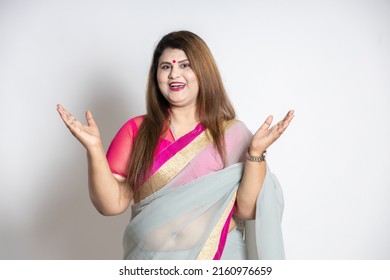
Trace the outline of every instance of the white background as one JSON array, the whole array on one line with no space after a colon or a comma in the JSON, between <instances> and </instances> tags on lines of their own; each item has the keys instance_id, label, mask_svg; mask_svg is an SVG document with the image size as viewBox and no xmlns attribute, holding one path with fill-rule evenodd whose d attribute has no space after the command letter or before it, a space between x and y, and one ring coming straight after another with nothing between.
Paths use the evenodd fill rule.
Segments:
<instances>
[{"instance_id":1,"label":"white background","mask_svg":"<svg viewBox=\"0 0 390 280\"><path fill-rule=\"evenodd\" d=\"M171 31L185 29L197 33L208 43L218 63L226 87L240 119L254 132L270 113L280 120L289 109L295 109L296 116L288 130L269 150L269 164L284 188L286 206L283 221L286 253L287 259L390 259L390 109L390 1L373 0L359 1L235 1L231 0L209 1L126 1L90 0L54 1L0 0L0 259L120 259L122 234L129 218L129 211L117 217L103 217L93 208L88 195L85 151L66 129L56 111L56 104L61 103L82 120L86 109L91 110L99 126L106 149L121 125L128 119L145 112L144 94L147 74L154 46L162 36Z\"/></svg>"}]
</instances>

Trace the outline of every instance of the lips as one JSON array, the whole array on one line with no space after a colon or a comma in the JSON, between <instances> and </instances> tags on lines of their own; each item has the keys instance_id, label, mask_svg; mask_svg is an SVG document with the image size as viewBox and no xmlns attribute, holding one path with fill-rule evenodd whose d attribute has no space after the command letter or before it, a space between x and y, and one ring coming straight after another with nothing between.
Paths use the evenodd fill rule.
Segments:
<instances>
[{"instance_id":1,"label":"lips","mask_svg":"<svg viewBox=\"0 0 390 280\"><path fill-rule=\"evenodd\" d=\"M179 91L183 89L185 89L183 88L187 85L185 83L177 82L173 82L169 83L169 86L170 90L175 91Z\"/></svg>"}]
</instances>

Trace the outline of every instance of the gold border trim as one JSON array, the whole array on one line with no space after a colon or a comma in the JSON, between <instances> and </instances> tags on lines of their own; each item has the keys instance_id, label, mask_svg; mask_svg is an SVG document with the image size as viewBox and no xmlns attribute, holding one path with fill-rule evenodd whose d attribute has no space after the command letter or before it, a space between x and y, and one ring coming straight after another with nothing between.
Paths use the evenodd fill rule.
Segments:
<instances>
[{"instance_id":1,"label":"gold border trim","mask_svg":"<svg viewBox=\"0 0 390 280\"><path fill-rule=\"evenodd\" d=\"M207 147L213 141L207 129L200 134L190 143L177 153L160 167L158 171L151 176L141 187L137 193L135 199L136 201L140 201L159 190L169 182L189 164L191 160L195 158L197 154ZM225 122L224 131L226 132L236 121L236 119Z\"/></svg>"},{"instance_id":2,"label":"gold border trim","mask_svg":"<svg viewBox=\"0 0 390 280\"><path fill-rule=\"evenodd\" d=\"M231 211L235 202L236 197L236 193L235 193L228 204L219 220L204 245L197 258L197 260L212 260L214 257L218 249L219 245L219 241L221 234L222 230Z\"/></svg>"},{"instance_id":3,"label":"gold border trim","mask_svg":"<svg viewBox=\"0 0 390 280\"><path fill-rule=\"evenodd\" d=\"M139 191L139 201L159 190L175 177L197 154L208 146L211 142L206 130L201 133L201 134L185 147L161 166L158 171L151 176L141 187Z\"/></svg>"}]
</instances>

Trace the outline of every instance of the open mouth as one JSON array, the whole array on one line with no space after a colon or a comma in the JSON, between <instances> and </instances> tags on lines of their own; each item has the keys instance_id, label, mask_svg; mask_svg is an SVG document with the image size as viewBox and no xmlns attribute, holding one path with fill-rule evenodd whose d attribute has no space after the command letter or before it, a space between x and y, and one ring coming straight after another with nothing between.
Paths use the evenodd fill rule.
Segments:
<instances>
[{"instance_id":1,"label":"open mouth","mask_svg":"<svg viewBox=\"0 0 390 280\"><path fill-rule=\"evenodd\" d=\"M175 91L183 89L186 85L185 83L173 82L169 84L170 89Z\"/></svg>"}]
</instances>

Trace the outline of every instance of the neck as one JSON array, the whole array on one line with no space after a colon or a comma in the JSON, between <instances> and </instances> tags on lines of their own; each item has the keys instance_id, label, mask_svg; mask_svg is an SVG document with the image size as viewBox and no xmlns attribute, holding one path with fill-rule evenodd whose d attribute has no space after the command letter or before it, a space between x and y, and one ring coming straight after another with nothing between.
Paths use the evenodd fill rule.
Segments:
<instances>
[{"instance_id":1,"label":"neck","mask_svg":"<svg viewBox=\"0 0 390 280\"><path fill-rule=\"evenodd\" d=\"M199 119L197 115L195 106L192 108L171 108L170 115L170 127L175 139L176 140L182 136L193 130L199 122Z\"/></svg>"},{"instance_id":2,"label":"neck","mask_svg":"<svg viewBox=\"0 0 390 280\"><path fill-rule=\"evenodd\" d=\"M172 107L170 113L170 122L176 126L183 126L196 124L199 122L199 118L197 114L197 111L195 106L193 106L189 108Z\"/></svg>"}]
</instances>

